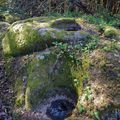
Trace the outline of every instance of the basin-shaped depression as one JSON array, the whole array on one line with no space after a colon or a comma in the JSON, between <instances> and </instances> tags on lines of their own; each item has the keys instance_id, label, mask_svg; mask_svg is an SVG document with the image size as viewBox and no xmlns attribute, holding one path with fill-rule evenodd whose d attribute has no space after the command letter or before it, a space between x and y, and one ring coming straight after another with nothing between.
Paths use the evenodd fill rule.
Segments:
<instances>
[{"instance_id":1,"label":"basin-shaped depression","mask_svg":"<svg viewBox=\"0 0 120 120\"><path fill-rule=\"evenodd\" d=\"M50 107L48 107L46 112L47 116L53 120L63 120L70 115L71 115L72 111L75 107L73 103L67 100L61 99L57 100L56 100L51 103Z\"/></svg>"},{"instance_id":2,"label":"basin-shaped depression","mask_svg":"<svg viewBox=\"0 0 120 120\"><path fill-rule=\"evenodd\" d=\"M58 29L64 30L67 31L80 31L82 29L81 25L80 25L74 20L69 20L71 19L67 20L69 19L64 19L62 20L56 20L56 21L52 23L51 27Z\"/></svg>"}]
</instances>

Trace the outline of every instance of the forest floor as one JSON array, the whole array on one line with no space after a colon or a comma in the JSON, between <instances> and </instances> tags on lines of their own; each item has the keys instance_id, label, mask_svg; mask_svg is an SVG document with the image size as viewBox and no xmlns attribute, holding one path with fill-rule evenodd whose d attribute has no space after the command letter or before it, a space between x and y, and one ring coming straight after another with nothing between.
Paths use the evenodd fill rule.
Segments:
<instances>
[{"instance_id":1,"label":"forest floor","mask_svg":"<svg viewBox=\"0 0 120 120\"><path fill-rule=\"evenodd\" d=\"M1 54L0 59L0 120L12 120L12 111L13 97L13 91L12 86L13 82L12 80L8 79L8 75L7 77L5 69L5 65L6 61L5 63L3 56Z\"/></svg>"}]
</instances>

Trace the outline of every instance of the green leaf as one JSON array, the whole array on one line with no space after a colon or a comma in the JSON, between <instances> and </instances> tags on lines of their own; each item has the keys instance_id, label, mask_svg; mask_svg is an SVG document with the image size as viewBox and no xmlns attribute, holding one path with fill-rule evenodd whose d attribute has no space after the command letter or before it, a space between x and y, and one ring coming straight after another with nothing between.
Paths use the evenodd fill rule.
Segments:
<instances>
[{"instance_id":1,"label":"green leaf","mask_svg":"<svg viewBox=\"0 0 120 120\"><path fill-rule=\"evenodd\" d=\"M80 105L80 110L79 108L80 113L86 112L85 111L85 109L83 105Z\"/></svg>"},{"instance_id":2,"label":"green leaf","mask_svg":"<svg viewBox=\"0 0 120 120\"><path fill-rule=\"evenodd\" d=\"M97 120L100 120L100 115L99 111L96 111L95 110L94 115Z\"/></svg>"}]
</instances>

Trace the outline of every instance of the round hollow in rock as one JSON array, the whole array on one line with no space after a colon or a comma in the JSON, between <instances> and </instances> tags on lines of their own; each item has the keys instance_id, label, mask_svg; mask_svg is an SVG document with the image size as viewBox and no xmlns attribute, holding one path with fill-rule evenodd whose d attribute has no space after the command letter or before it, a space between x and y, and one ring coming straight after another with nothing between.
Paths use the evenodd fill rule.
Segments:
<instances>
[{"instance_id":1,"label":"round hollow in rock","mask_svg":"<svg viewBox=\"0 0 120 120\"><path fill-rule=\"evenodd\" d=\"M70 101L62 99L57 99L59 100L56 100L52 102L50 107L48 107L46 112L47 116L51 118L53 120L63 120L72 113L72 110L76 107L73 105L74 104L70 102Z\"/></svg>"},{"instance_id":2,"label":"round hollow in rock","mask_svg":"<svg viewBox=\"0 0 120 120\"><path fill-rule=\"evenodd\" d=\"M65 19L63 20L58 20L51 24L53 25L50 25L54 28L62 29L66 31L78 31L82 29L82 28L75 20L71 20Z\"/></svg>"}]
</instances>

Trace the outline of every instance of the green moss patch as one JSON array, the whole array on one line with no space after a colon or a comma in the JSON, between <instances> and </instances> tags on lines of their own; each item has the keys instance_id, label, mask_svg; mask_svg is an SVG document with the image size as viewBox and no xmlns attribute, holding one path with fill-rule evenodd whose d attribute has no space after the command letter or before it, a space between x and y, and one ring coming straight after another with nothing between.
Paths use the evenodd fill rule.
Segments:
<instances>
[{"instance_id":1,"label":"green moss patch","mask_svg":"<svg viewBox=\"0 0 120 120\"><path fill-rule=\"evenodd\" d=\"M24 26L20 25L22 26L18 26L22 28L16 29L19 31L14 31L14 30L10 28L9 32L7 33L6 34L3 41L3 50L6 55L10 55L12 54L13 56L19 54L27 53L28 51L32 51L31 52L39 48L36 46L40 46L44 47L44 44L43 46L41 40L40 42L40 37L37 31L36 30L32 30L29 26L26 25ZM16 25L15 27L17 27Z\"/></svg>"},{"instance_id":2,"label":"green moss patch","mask_svg":"<svg viewBox=\"0 0 120 120\"><path fill-rule=\"evenodd\" d=\"M31 62L28 68L28 74L29 72L27 88L25 98L25 103L26 109L29 109L34 106L38 104L38 102L40 102L47 91L53 88L60 87L73 87L72 79L71 77L70 70L65 68L68 68L65 62L62 66L60 66L59 70L57 70L57 73L53 73L56 72L52 70L55 62L56 58L55 56L51 54L52 55L46 56L40 56L42 59L42 57L44 58L43 60L39 59L33 59L35 60Z\"/></svg>"},{"instance_id":3,"label":"green moss patch","mask_svg":"<svg viewBox=\"0 0 120 120\"><path fill-rule=\"evenodd\" d=\"M119 37L120 35L120 31L116 29L113 27L106 27L104 33L106 37L112 38Z\"/></svg>"},{"instance_id":4,"label":"green moss patch","mask_svg":"<svg viewBox=\"0 0 120 120\"><path fill-rule=\"evenodd\" d=\"M0 17L3 19L1 20L9 23L12 23L16 21L20 20L20 17L14 14L7 12L1 12L0 15Z\"/></svg>"},{"instance_id":5,"label":"green moss patch","mask_svg":"<svg viewBox=\"0 0 120 120\"><path fill-rule=\"evenodd\" d=\"M115 28L116 27L109 26L103 25L105 26L101 25L99 27L99 31L105 35L105 37L109 38L113 39L111 38L118 39L119 41L120 35L120 30Z\"/></svg>"}]
</instances>

